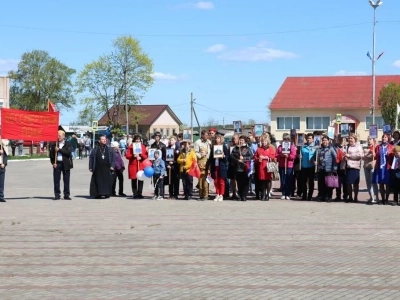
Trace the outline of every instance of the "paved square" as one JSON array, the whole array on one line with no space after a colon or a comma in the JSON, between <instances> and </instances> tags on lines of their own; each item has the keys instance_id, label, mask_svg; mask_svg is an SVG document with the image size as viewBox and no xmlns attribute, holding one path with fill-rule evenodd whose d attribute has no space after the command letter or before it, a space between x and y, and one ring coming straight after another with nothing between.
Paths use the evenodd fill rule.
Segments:
<instances>
[{"instance_id":1,"label":"paved square","mask_svg":"<svg viewBox=\"0 0 400 300\"><path fill-rule=\"evenodd\" d=\"M233 201L207 202L175 200L160 201L113 198L106 200L87 199L90 176L86 160L75 162L71 182L72 201L53 201L52 170L49 161L10 162L7 171L5 192L7 203L0 203L0 299L400 299L400 207L337 203L322 203L281 200L237 202ZM125 181L126 193L130 195L130 182ZM150 195L149 183L145 183L146 194ZM361 198L366 199L365 191Z\"/></svg>"}]
</instances>

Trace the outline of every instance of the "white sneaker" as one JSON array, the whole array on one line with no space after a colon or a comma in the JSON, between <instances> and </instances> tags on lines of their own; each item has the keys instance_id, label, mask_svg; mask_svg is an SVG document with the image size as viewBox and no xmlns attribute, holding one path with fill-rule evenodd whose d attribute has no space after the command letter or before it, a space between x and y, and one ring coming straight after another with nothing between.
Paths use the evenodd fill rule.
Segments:
<instances>
[{"instance_id":1,"label":"white sneaker","mask_svg":"<svg viewBox=\"0 0 400 300\"><path fill-rule=\"evenodd\" d=\"M289 200L292 199L288 196L286 196L286 200Z\"/></svg>"},{"instance_id":2,"label":"white sneaker","mask_svg":"<svg viewBox=\"0 0 400 300\"><path fill-rule=\"evenodd\" d=\"M156 200L164 200L164 198L160 196L159 197L158 196Z\"/></svg>"},{"instance_id":3,"label":"white sneaker","mask_svg":"<svg viewBox=\"0 0 400 300\"><path fill-rule=\"evenodd\" d=\"M219 197L221 196L217 195L216 196L214 199L215 202L219 201Z\"/></svg>"},{"instance_id":4,"label":"white sneaker","mask_svg":"<svg viewBox=\"0 0 400 300\"><path fill-rule=\"evenodd\" d=\"M158 197L157 196L153 196L152 199L153 200L157 200Z\"/></svg>"},{"instance_id":5,"label":"white sneaker","mask_svg":"<svg viewBox=\"0 0 400 300\"><path fill-rule=\"evenodd\" d=\"M220 195L219 200L220 202L224 201L223 195Z\"/></svg>"},{"instance_id":6,"label":"white sneaker","mask_svg":"<svg viewBox=\"0 0 400 300\"><path fill-rule=\"evenodd\" d=\"M274 195L271 191L269 194L270 198L271 197Z\"/></svg>"},{"instance_id":7,"label":"white sneaker","mask_svg":"<svg viewBox=\"0 0 400 300\"><path fill-rule=\"evenodd\" d=\"M281 200L285 200L286 198L287 197L283 196L282 195Z\"/></svg>"}]
</instances>

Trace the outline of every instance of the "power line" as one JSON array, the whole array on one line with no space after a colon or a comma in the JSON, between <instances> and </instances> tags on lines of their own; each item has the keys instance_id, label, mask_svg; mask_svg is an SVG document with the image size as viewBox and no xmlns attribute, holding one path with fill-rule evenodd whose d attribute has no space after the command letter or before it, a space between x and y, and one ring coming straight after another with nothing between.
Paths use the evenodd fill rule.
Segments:
<instances>
[{"instance_id":1,"label":"power line","mask_svg":"<svg viewBox=\"0 0 400 300\"><path fill-rule=\"evenodd\" d=\"M276 31L267 32L251 33L242 33L220 34L131 34L137 37L224 37L247 36L256 36L267 35L280 34L297 33L315 31L334 29L350 27L358 26L368 24L372 24L372 22L364 22L331 26L303 29L299 29ZM48 31L68 33L82 34L97 35L104 35L117 36L124 35L121 33L94 32L84 31L79 31L62 29L50 28L44 28L25 26L4 24L0 24L0 27L14 28L31 30L44 31ZM378 23L400 23L400 21L381 21Z\"/></svg>"}]
</instances>

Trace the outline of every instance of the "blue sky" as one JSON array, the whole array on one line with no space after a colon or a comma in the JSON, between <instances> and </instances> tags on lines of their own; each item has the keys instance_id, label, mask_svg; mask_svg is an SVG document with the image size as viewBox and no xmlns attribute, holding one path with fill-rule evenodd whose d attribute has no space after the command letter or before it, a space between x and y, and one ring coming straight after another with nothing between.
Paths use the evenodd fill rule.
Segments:
<instances>
[{"instance_id":1,"label":"blue sky","mask_svg":"<svg viewBox=\"0 0 400 300\"><path fill-rule=\"evenodd\" d=\"M4 74L11 68L15 68L22 53L36 49L44 50L79 72L84 65L111 51L111 41L120 35L129 34L139 39L143 48L154 61L155 82L142 101L143 104L169 104L181 120L186 123L190 123L190 92L194 93L196 100L195 108L201 124L207 122L210 117L226 124L236 120L264 122L268 121L267 106L287 76L350 75L371 73L371 62L366 55L367 51L372 51L372 22L373 10L367 0L335 1L316 0L304 1L239 1L217 0L213 1L151 0L75 1L36 0L32 1L8 1L2 4L2 16L0 20L0 74ZM400 74L400 41L397 36L400 29L400 1L387 0L377 11L377 54L386 51L377 64L376 74ZM80 107L78 105L74 112L62 112L61 123L66 124L75 119Z\"/></svg>"}]
</instances>

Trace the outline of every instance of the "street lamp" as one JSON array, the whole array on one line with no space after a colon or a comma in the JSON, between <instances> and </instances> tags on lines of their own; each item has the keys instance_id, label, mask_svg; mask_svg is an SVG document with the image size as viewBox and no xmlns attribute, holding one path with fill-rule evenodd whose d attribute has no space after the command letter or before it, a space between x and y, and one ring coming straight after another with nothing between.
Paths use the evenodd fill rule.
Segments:
<instances>
[{"instance_id":1,"label":"street lamp","mask_svg":"<svg viewBox=\"0 0 400 300\"><path fill-rule=\"evenodd\" d=\"M374 1L370 0L369 1L370 5L372 6L374 10L373 21L373 45L371 61L372 61L372 106L371 110L372 114L372 124L375 124L375 103L376 91L375 93L376 88L375 67L376 62L375 53L375 38L376 32L375 34L376 18L376 9L384 3L380 0L379 0L375 3Z\"/></svg>"}]
</instances>

